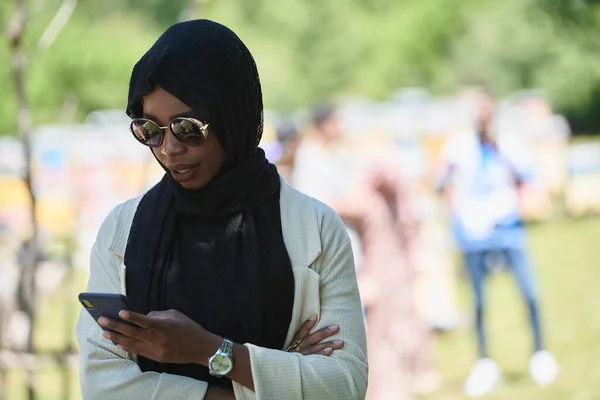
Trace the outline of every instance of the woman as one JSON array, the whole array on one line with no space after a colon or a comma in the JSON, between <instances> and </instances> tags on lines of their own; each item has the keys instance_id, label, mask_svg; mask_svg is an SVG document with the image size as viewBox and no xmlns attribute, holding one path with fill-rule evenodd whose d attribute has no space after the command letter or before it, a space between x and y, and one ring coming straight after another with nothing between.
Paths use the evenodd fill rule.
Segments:
<instances>
[{"instance_id":1,"label":"woman","mask_svg":"<svg viewBox=\"0 0 600 400\"><path fill-rule=\"evenodd\" d=\"M136 139L151 148L153 155L166 172L162 180L143 196L117 206L102 224L92 251L88 291L125 293L134 312L120 312L127 324L101 317L98 324L113 331L103 331L85 312L80 315L77 332L81 355L81 380L84 399L221 399L356 399L365 397L367 378L365 334L350 242L340 218L329 208L289 187L258 147L263 125L262 95L256 66L250 52L234 33L222 25L204 19L177 24L169 28L135 66L131 77L127 113L132 118L131 129Z\"/></svg>"},{"instance_id":2,"label":"woman","mask_svg":"<svg viewBox=\"0 0 600 400\"><path fill-rule=\"evenodd\" d=\"M379 159L376 165L368 170L363 180L360 192L363 203L369 206L355 207L352 217L357 220L357 225L363 247L363 262L358 277L366 313L370 362L369 398L398 400L412 398L409 393L433 392L439 378L433 367L430 354L431 344L430 332L419 312L415 290L419 272L415 252L418 229L418 223L413 212L407 186L393 161L385 161L385 151L378 151Z\"/></svg>"}]
</instances>

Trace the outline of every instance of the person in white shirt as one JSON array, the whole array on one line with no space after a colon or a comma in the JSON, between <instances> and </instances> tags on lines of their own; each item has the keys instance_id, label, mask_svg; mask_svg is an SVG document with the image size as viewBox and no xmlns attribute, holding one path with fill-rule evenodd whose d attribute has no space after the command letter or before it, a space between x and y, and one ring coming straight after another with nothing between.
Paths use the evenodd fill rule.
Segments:
<instances>
[{"instance_id":1,"label":"person in white shirt","mask_svg":"<svg viewBox=\"0 0 600 400\"><path fill-rule=\"evenodd\" d=\"M473 396L479 396L491 390L500 377L498 365L489 357L484 326L484 284L491 267L501 261L513 272L527 306L533 337L533 354L530 361L530 370L533 380L543 385L550 383L556 378L558 366L552 354L544 350L540 322L538 298L534 271L527 250L526 234L519 208L519 198L520 188L532 180L533 175L528 151L517 138L497 133L493 127L495 104L489 93L481 92L476 95L477 109L477 118L475 130L457 135L449 139L442 153L443 166L438 187L445 195L450 204L453 232L464 259L475 297L476 328L479 358L465 384L466 394Z\"/></svg>"}]
</instances>

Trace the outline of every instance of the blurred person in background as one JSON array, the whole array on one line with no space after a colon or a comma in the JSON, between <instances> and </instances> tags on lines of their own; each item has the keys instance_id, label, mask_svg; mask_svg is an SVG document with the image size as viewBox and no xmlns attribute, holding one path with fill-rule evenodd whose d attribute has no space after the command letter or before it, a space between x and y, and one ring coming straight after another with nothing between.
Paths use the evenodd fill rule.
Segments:
<instances>
[{"instance_id":1,"label":"blurred person in background","mask_svg":"<svg viewBox=\"0 0 600 400\"><path fill-rule=\"evenodd\" d=\"M292 121L286 120L279 123L276 127L276 132L279 143L282 148L281 155L276 163L279 172L286 180L291 181L292 179L292 173L295 163L295 156L298 148L301 142L301 136L297 125Z\"/></svg>"},{"instance_id":2,"label":"blurred person in background","mask_svg":"<svg viewBox=\"0 0 600 400\"><path fill-rule=\"evenodd\" d=\"M171 26L133 68L126 113L132 118L131 132L141 144L148 146L165 173L161 181L144 195L117 206L103 222L92 250L87 292L125 294L132 310L119 312L125 323L104 317L96 321L82 309L76 333L80 348L80 373L82 393L85 400L104 399L351 399L364 399L367 385L366 337L350 241L342 222L332 209L292 188L281 178L258 145L263 131L263 102L257 67L248 49L234 33L222 25L206 20L193 20Z\"/></svg>"},{"instance_id":3,"label":"blurred person in background","mask_svg":"<svg viewBox=\"0 0 600 400\"><path fill-rule=\"evenodd\" d=\"M411 197L401 175L392 163L379 158L369 169L357 191L357 203L355 219L363 246L363 261L358 276L366 316L371 374L369 392L369 399L395 399L408 398L410 393L421 394L434 392L440 382L440 377L433 364L431 330L419 312L415 290L418 273L414 252L418 226L411 203Z\"/></svg>"},{"instance_id":4,"label":"blurred person in background","mask_svg":"<svg viewBox=\"0 0 600 400\"><path fill-rule=\"evenodd\" d=\"M449 202L452 215L452 225L455 237L462 254L474 293L475 309L475 323L479 357L465 383L465 393L472 397L480 396L491 390L500 379L500 369L489 355L484 325L484 287L486 278L492 268L501 263L512 271L527 307L533 338L533 353L530 359L529 367L532 378L540 385L549 384L556 379L559 368L553 355L544 349L535 274L528 254L525 228L520 211L520 189L532 180L530 154L519 138L506 135L500 135L494 127L495 103L490 94L479 90L474 96L476 107L476 125L473 131L451 137L442 152L442 170L440 175L439 188Z\"/></svg>"},{"instance_id":5,"label":"blurred person in background","mask_svg":"<svg viewBox=\"0 0 600 400\"><path fill-rule=\"evenodd\" d=\"M280 159L283 153L283 147L277 137L275 126L271 123L265 121L263 129L263 135L259 144L260 147L264 150L266 159L275 165L277 165L278 160Z\"/></svg>"},{"instance_id":6,"label":"blurred person in background","mask_svg":"<svg viewBox=\"0 0 600 400\"><path fill-rule=\"evenodd\" d=\"M292 183L300 189L332 206L340 215L354 239L353 245L360 249L360 257L357 261L359 285L365 313L370 366L368 400L408 399L411 391L431 392L440 380L431 363L431 339L427 325L417 312L414 288L416 271L413 254L417 226L406 188L388 143L364 143L374 138L364 135L358 140L347 136L343 131L336 106L320 105L314 109L313 122L314 126L302 140L295 158Z\"/></svg>"},{"instance_id":7,"label":"blurred person in background","mask_svg":"<svg viewBox=\"0 0 600 400\"><path fill-rule=\"evenodd\" d=\"M357 204L351 197L357 181L359 166L359 158L349 150L351 146L347 137L343 132L336 106L328 103L322 103L314 108L312 118L312 128L305 132L295 151L293 169L291 173L291 184L299 190L333 207L344 221L352 242L356 265L360 267L362 255L360 239L355 227L353 217Z\"/></svg>"}]
</instances>

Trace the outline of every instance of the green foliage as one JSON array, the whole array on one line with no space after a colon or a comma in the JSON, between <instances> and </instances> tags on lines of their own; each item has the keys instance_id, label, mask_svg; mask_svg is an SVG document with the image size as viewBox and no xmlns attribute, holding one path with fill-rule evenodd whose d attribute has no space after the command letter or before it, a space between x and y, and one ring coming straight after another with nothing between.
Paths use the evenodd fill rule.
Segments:
<instances>
[{"instance_id":1,"label":"green foliage","mask_svg":"<svg viewBox=\"0 0 600 400\"><path fill-rule=\"evenodd\" d=\"M593 24L594 20L593 16L590 12L590 8L598 4L599 0L536 0L535 5L539 7L544 11L550 14L556 22L563 23L585 23L589 25Z\"/></svg>"},{"instance_id":2,"label":"green foliage","mask_svg":"<svg viewBox=\"0 0 600 400\"><path fill-rule=\"evenodd\" d=\"M27 27L26 46L29 59L27 87L36 123L57 122L66 99L77 99L77 121L96 108L123 108L131 66L166 27L179 20L200 17L214 19L231 27L250 47L258 63L267 107L286 111L310 105L319 100L348 95L360 95L382 100L402 86L422 86L441 94L450 94L464 84L484 83L502 96L519 89L540 88L559 111L566 113L578 131L600 131L600 118L596 110L600 102L600 35L595 34L600 23L600 2L593 0L348 0L131 0L79 1L74 15L49 49L36 54L37 42L60 5L60 0L28 0L33 15ZM0 135L14 132L15 102L7 43L3 40L0 44L0 77L6 94L0 104ZM0 2L0 30L5 31L13 5L11 0Z\"/></svg>"},{"instance_id":3,"label":"green foliage","mask_svg":"<svg viewBox=\"0 0 600 400\"><path fill-rule=\"evenodd\" d=\"M130 73L134 64L152 42L152 31L146 33L139 29L130 29L131 19L113 17L102 21L95 21L102 29L90 29L89 23L76 16L64 30L49 50L40 55L31 66L29 73L29 92L34 110L38 110L37 119L41 122L51 121L69 95L75 95L79 103L79 117L83 117L91 111L100 108L124 108Z\"/></svg>"},{"instance_id":4,"label":"green foliage","mask_svg":"<svg viewBox=\"0 0 600 400\"><path fill-rule=\"evenodd\" d=\"M37 43L57 10L61 2L53 1L43 8L33 12L25 33L24 44L27 57L26 79L26 88L36 124L56 123L66 99L73 98L77 104L77 120L81 120L91 111L101 108L124 108L130 72L133 65L160 32L154 25L148 26L139 15L119 15L115 12L103 16L97 15L91 20L89 10L84 5L76 10L68 23L48 49L37 51ZM13 87L12 72L10 68L10 53L6 41L1 41L0 46L0 58L7 61L0 63L0 79L6 83L7 89L3 100L0 104L0 134L11 134L15 132L15 118L16 102Z\"/></svg>"},{"instance_id":5,"label":"green foliage","mask_svg":"<svg viewBox=\"0 0 600 400\"><path fill-rule=\"evenodd\" d=\"M460 33L464 16L474 1L445 0L442 8L439 0L410 0L398 1L376 0L367 1L356 0L343 3L332 0L306 1L297 0L248 2L243 0L213 1L205 8L205 16L225 23L239 33L254 53L262 74L267 104L287 108L306 105L326 97L358 93L377 98L384 98L400 85L426 85L444 68L440 60L445 59L452 38Z\"/></svg>"},{"instance_id":6,"label":"green foliage","mask_svg":"<svg viewBox=\"0 0 600 400\"><path fill-rule=\"evenodd\" d=\"M503 0L473 14L463 34L454 42L453 59L448 65L451 75L457 79L456 84L473 81L485 84L501 95L523 88L540 88L557 109L569 115L577 130L586 130L600 123L600 119L591 113L576 119L575 112L589 110L596 98L600 82L598 51L600 47L600 36L590 33L591 25L576 25L566 24L538 5L541 0ZM594 18L593 30L599 25L598 10L590 8L587 20Z\"/></svg>"}]
</instances>

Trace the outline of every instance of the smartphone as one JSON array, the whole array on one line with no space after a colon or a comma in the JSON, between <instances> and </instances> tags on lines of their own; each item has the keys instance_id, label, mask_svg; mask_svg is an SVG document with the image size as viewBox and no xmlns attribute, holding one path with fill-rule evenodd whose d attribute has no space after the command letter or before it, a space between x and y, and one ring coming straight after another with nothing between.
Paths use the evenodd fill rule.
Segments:
<instances>
[{"instance_id":1,"label":"smartphone","mask_svg":"<svg viewBox=\"0 0 600 400\"><path fill-rule=\"evenodd\" d=\"M99 318L103 316L119 321L128 323L130 323L121 319L118 314L122 310L131 310L128 304L126 297L120 294L108 293L80 293L78 297L79 301L97 323ZM100 326L104 330L110 330L112 329Z\"/></svg>"}]
</instances>

